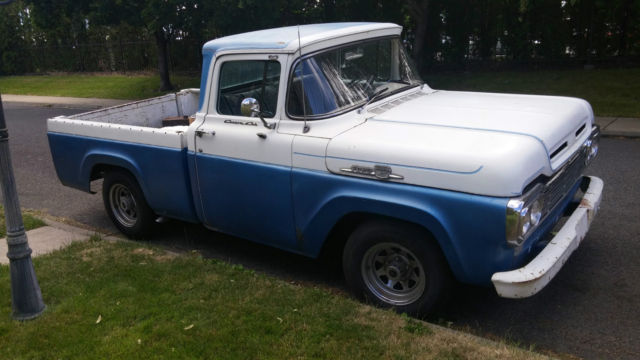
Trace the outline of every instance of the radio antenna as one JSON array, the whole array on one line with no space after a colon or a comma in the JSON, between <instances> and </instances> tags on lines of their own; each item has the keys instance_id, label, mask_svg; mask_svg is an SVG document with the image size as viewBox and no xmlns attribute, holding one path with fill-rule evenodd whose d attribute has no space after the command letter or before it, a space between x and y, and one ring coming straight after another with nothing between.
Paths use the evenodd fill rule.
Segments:
<instances>
[{"instance_id":1,"label":"radio antenna","mask_svg":"<svg viewBox=\"0 0 640 360\"><path fill-rule=\"evenodd\" d=\"M304 123L303 128L303 133L309 132L310 128L307 123L306 108L306 95L304 87L304 63L302 59L302 52L300 36L300 25L298 25L297 30L299 49L300 60L301 68L301 78L302 96L303 118Z\"/></svg>"}]
</instances>

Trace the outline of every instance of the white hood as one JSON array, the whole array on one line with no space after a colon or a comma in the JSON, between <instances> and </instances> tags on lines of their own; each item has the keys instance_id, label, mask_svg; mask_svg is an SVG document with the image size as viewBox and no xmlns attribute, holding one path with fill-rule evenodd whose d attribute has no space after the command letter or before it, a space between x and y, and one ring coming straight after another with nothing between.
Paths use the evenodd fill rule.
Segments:
<instances>
[{"instance_id":1,"label":"white hood","mask_svg":"<svg viewBox=\"0 0 640 360\"><path fill-rule=\"evenodd\" d=\"M390 166L394 174L405 177L399 182L493 196L511 196L520 194L525 186L540 174L550 175L574 153L589 135L593 120L591 108L586 101L574 98L438 91L432 93L420 92L379 105L369 110L374 115L363 124L335 137L327 147L327 166L331 172L344 173L343 169L353 166L371 167L376 164Z\"/></svg>"}]
</instances>

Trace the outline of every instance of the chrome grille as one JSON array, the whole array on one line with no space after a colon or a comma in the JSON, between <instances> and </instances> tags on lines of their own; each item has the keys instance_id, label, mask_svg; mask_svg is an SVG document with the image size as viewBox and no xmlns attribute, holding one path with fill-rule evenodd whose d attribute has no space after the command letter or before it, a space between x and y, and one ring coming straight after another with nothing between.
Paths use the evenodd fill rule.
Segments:
<instances>
[{"instance_id":1,"label":"chrome grille","mask_svg":"<svg viewBox=\"0 0 640 360\"><path fill-rule=\"evenodd\" d=\"M576 183L581 176L586 166L586 152L580 149L574 157L546 183L541 195L543 201L544 207L543 213L546 215L558 204Z\"/></svg>"}]
</instances>

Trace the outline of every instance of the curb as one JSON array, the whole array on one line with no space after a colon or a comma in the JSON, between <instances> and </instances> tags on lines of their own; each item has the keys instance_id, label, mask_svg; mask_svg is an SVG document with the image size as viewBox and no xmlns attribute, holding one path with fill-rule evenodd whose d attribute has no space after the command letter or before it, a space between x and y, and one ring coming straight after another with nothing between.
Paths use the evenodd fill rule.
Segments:
<instances>
[{"instance_id":1,"label":"curb","mask_svg":"<svg viewBox=\"0 0 640 360\"><path fill-rule=\"evenodd\" d=\"M602 135L607 136L636 137L640 137L640 118L608 117L596 117L595 120L596 124L600 125Z\"/></svg>"},{"instance_id":2,"label":"curb","mask_svg":"<svg viewBox=\"0 0 640 360\"><path fill-rule=\"evenodd\" d=\"M104 240L111 241L121 241L123 239L104 233L67 224L54 220L47 216L38 216L46 225L26 231L26 235L29 242L29 247L32 251L31 256L35 257L47 254L66 247L72 243L85 241L93 236L98 235ZM0 253L4 254L8 252L8 244L6 237L0 240ZM8 257L0 256L0 265L9 265L10 261Z\"/></svg>"},{"instance_id":3,"label":"curb","mask_svg":"<svg viewBox=\"0 0 640 360\"><path fill-rule=\"evenodd\" d=\"M104 233L97 230L92 230L79 227L61 222L52 219L48 216L37 216L44 221L46 225L54 228L59 229L75 234L83 236L90 237L94 235L99 235L102 239L110 241L121 241L126 239L107 233Z\"/></svg>"},{"instance_id":4,"label":"curb","mask_svg":"<svg viewBox=\"0 0 640 360\"><path fill-rule=\"evenodd\" d=\"M607 137L621 137L636 138L640 137L640 118L609 117L595 117L594 122L600 126L601 135Z\"/></svg>"}]
</instances>

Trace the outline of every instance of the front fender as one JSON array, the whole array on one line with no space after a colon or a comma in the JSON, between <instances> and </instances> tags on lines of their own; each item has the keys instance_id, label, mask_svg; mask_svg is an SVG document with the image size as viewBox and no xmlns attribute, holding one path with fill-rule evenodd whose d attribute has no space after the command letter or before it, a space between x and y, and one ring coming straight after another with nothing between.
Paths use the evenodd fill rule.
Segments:
<instances>
[{"instance_id":1,"label":"front fender","mask_svg":"<svg viewBox=\"0 0 640 360\"><path fill-rule=\"evenodd\" d=\"M319 211L311 218L304 231L304 244L307 248L303 250L318 257L322 246L331 229L343 218L354 213L362 213L398 219L403 221L417 224L425 228L433 235L445 254L449 254L447 258L454 268L460 268L458 252L447 231L436 217L432 213L433 209L428 209L417 207L413 204L393 202L387 199L363 197L352 194L342 194L332 198L322 205Z\"/></svg>"},{"instance_id":2,"label":"front fender","mask_svg":"<svg viewBox=\"0 0 640 360\"><path fill-rule=\"evenodd\" d=\"M513 260L513 250L505 244L505 217L506 199L482 196L416 186L337 175L313 171L293 169L293 192L297 230L302 233L301 252L317 258L331 229L344 217L353 213L368 213L398 219L419 225L431 232L442 250L456 278L467 283L490 284L490 278L497 268L509 268Z\"/></svg>"}]
</instances>

